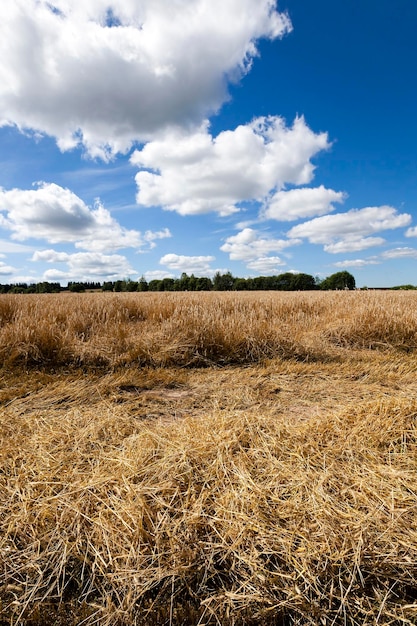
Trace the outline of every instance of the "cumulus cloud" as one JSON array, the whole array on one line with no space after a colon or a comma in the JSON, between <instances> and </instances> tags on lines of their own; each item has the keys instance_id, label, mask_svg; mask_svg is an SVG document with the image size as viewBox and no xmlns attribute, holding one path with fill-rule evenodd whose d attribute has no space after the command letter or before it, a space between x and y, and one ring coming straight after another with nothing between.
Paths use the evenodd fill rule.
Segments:
<instances>
[{"instance_id":1,"label":"cumulus cloud","mask_svg":"<svg viewBox=\"0 0 417 626\"><path fill-rule=\"evenodd\" d=\"M171 253L163 256L160 260L160 264L166 266L170 269L179 272L184 272L202 276L208 276L214 273L210 265L215 260L215 256L190 256L173 254Z\"/></svg>"},{"instance_id":2,"label":"cumulus cloud","mask_svg":"<svg viewBox=\"0 0 417 626\"><path fill-rule=\"evenodd\" d=\"M249 228L245 228L237 234L227 238L225 242L220 249L224 252L228 253L231 260L251 262L261 259L265 261L266 255L270 252L279 252L287 248L301 243L300 239L287 239L287 240L262 237L256 230Z\"/></svg>"},{"instance_id":3,"label":"cumulus cloud","mask_svg":"<svg viewBox=\"0 0 417 626\"><path fill-rule=\"evenodd\" d=\"M333 203L341 203L346 199L346 194L342 192L337 192L331 189L327 189L322 185L316 188L306 188L294 189L287 191L279 191L273 195L266 205L264 212L264 217L268 219L274 219L280 221L293 221L304 218L324 215L334 210Z\"/></svg>"},{"instance_id":4,"label":"cumulus cloud","mask_svg":"<svg viewBox=\"0 0 417 626\"><path fill-rule=\"evenodd\" d=\"M143 235L142 239L149 244L149 248L152 249L156 247L155 241L161 239L169 238L172 236L168 228L165 228L160 231L146 231Z\"/></svg>"},{"instance_id":5,"label":"cumulus cloud","mask_svg":"<svg viewBox=\"0 0 417 626\"><path fill-rule=\"evenodd\" d=\"M144 278L149 282L153 280L161 280L165 278L173 278L176 276L175 275L171 273L164 270L152 270L144 273Z\"/></svg>"},{"instance_id":6,"label":"cumulus cloud","mask_svg":"<svg viewBox=\"0 0 417 626\"><path fill-rule=\"evenodd\" d=\"M107 255L95 252L82 252L71 254L50 249L48 250L36 251L32 257L32 261L37 262L41 261L49 263L63 263L67 265L68 270L63 270L54 268L46 271L44 274L44 280L89 280L93 279L100 280L114 280L127 277L136 271L130 265L127 259L121 255Z\"/></svg>"},{"instance_id":7,"label":"cumulus cloud","mask_svg":"<svg viewBox=\"0 0 417 626\"><path fill-rule=\"evenodd\" d=\"M233 130L225 131L214 137L210 134L208 123L203 124L197 132L187 132L179 129L167 131L162 137L148 143L140 150L136 150L131 157L131 163L141 169L135 178L138 186L137 203L146 207L161 206L167 210L175 211L182 215L196 215L215 211L223 216L238 212L240 203L251 200L262 201L272 192L289 184L300 185L310 183L315 168L311 161L312 157L322 150L328 149L330 145L326 133L315 134L307 125L303 117L297 118L289 128L281 117L271 116L258 118ZM337 201L332 194L331 199Z\"/></svg>"},{"instance_id":8,"label":"cumulus cloud","mask_svg":"<svg viewBox=\"0 0 417 626\"><path fill-rule=\"evenodd\" d=\"M360 268L369 265L375 265L379 264L385 260L400 259L417 259L417 249L408 247L400 247L382 252L379 256L375 256L365 259L346 260L334 263L333 265L340 268L353 267Z\"/></svg>"},{"instance_id":9,"label":"cumulus cloud","mask_svg":"<svg viewBox=\"0 0 417 626\"><path fill-rule=\"evenodd\" d=\"M325 251L333 254L359 251L373 247L379 246L385 243L385 239L380 237L360 237L352 236L345 239L333 243L327 244L323 247Z\"/></svg>"},{"instance_id":10,"label":"cumulus cloud","mask_svg":"<svg viewBox=\"0 0 417 626\"><path fill-rule=\"evenodd\" d=\"M76 247L98 252L115 251L124 248L133 248L154 247L154 240L171 236L167 228L158 232L147 231L143 236L141 232L122 227L98 201L92 210L77 196L72 192L55 184L41 183L37 188L30 190L13 189L8 191L0 189L0 226L11 231L14 240L43 239L50 243L74 243Z\"/></svg>"},{"instance_id":11,"label":"cumulus cloud","mask_svg":"<svg viewBox=\"0 0 417 626\"><path fill-rule=\"evenodd\" d=\"M49 250L36 251L33 255L31 260L35 262L41 261L51 263L63 263L68 262L71 256L68 252L58 252L52 249L47 249Z\"/></svg>"},{"instance_id":12,"label":"cumulus cloud","mask_svg":"<svg viewBox=\"0 0 417 626\"><path fill-rule=\"evenodd\" d=\"M70 149L81 142L91 155L109 159L113 153L127 151L134 140L147 140L162 128L173 125L189 125L218 110L227 97L227 80L238 80L250 68L252 59L257 55L256 42L261 38L275 39L292 30L288 15L277 12L275 0L128 0L84 0L80 2L65 0L3 0L0 11L0 125L14 124L20 128L31 129L56 137L61 150Z\"/></svg>"},{"instance_id":13,"label":"cumulus cloud","mask_svg":"<svg viewBox=\"0 0 417 626\"><path fill-rule=\"evenodd\" d=\"M247 263L247 268L256 272L262 275L272 275L279 274L280 270L280 266L286 265L285 261L283 261L280 257L274 256L269 257L260 257L254 260Z\"/></svg>"},{"instance_id":14,"label":"cumulus cloud","mask_svg":"<svg viewBox=\"0 0 417 626\"><path fill-rule=\"evenodd\" d=\"M385 259L409 258L417 259L417 249L412 248L408 247L400 247L402 248L397 248L383 252L381 256Z\"/></svg>"},{"instance_id":15,"label":"cumulus cloud","mask_svg":"<svg viewBox=\"0 0 417 626\"><path fill-rule=\"evenodd\" d=\"M33 251L33 247L21 244L20 244L3 239L0 239L0 249L5 253L15 254L20 253L27 253ZM0 226L2 225L2 221L1 208L0 211ZM1 193L1 187L0 189L0 195Z\"/></svg>"},{"instance_id":16,"label":"cumulus cloud","mask_svg":"<svg viewBox=\"0 0 417 626\"><path fill-rule=\"evenodd\" d=\"M411 216L407 214L399 214L395 208L389 206L369 207L361 209L353 209L347 212L333 215L325 215L295 226L287 234L289 238L307 238L311 243L324 244L326 252L334 253L357 251L383 243L384 239L377 237L368 237L375 233L407 226L411 220Z\"/></svg>"},{"instance_id":17,"label":"cumulus cloud","mask_svg":"<svg viewBox=\"0 0 417 626\"><path fill-rule=\"evenodd\" d=\"M407 229L406 234L405 232L406 237L417 237L417 226L413 226L415 227L409 227L411 228Z\"/></svg>"},{"instance_id":18,"label":"cumulus cloud","mask_svg":"<svg viewBox=\"0 0 417 626\"><path fill-rule=\"evenodd\" d=\"M347 260L333 263L334 267L343 268L349 268L347 267L356 268L360 268L364 267L368 265L375 265L380 262L375 259L357 259L353 260Z\"/></svg>"},{"instance_id":19,"label":"cumulus cloud","mask_svg":"<svg viewBox=\"0 0 417 626\"><path fill-rule=\"evenodd\" d=\"M4 276L13 274L17 271L16 268L13 267L3 262L0 262L0 275ZM0 255L0 256L4 256L2 255Z\"/></svg>"}]
</instances>

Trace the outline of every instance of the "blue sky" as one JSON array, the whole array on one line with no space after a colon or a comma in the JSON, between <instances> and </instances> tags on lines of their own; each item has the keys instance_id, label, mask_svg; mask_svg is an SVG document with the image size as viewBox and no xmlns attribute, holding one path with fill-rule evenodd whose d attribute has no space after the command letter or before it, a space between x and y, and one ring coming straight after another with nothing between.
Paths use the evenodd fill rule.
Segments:
<instances>
[{"instance_id":1,"label":"blue sky","mask_svg":"<svg viewBox=\"0 0 417 626\"><path fill-rule=\"evenodd\" d=\"M294 271L323 277L345 269L354 274L358 286L390 286L417 282L417 79L417 5L414 0L378 1L224 0L2 0L0 27L0 283L83 280L176 276L184 272L211 277L218 270L244 277Z\"/></svg>"}]
</instances>

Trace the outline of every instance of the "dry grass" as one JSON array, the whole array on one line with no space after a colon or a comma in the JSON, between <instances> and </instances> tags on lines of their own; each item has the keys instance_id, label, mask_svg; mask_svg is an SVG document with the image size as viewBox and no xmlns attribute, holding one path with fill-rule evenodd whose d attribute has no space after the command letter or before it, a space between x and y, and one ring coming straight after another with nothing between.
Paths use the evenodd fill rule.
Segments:
<instances>
[{"instance_id":1,"label":"dry grass","mask_svg":"<svg viewBox=\"0 0 417 626\"><path fill-rule=\"evenodd\" d=\"M166 625L415 624L417 620L417 458L416 297L411 293L307 294L161 294L3 297L0 301L0 350L5 364L0 373L0 623L31 625Z\"/></svg>"},{"instance_id":2,"label":"dry grass","mask_svg":"<svg viewBox=\"0 0 417 626\"><path fill-rule=\"evenodd\" d=\"M302 360L321 360L334 357L334 346L347 346L355 348L393 348L413 351L417 346L417 296L412 293L301 293L255 293L246 294L226 293L172 294L108 294L6 295L0 297L0 358L5 366L95 367L116 368L122 365L169 367L202 365L255 363L264 358L296 358Z\"/></svg>"}]
</instances>

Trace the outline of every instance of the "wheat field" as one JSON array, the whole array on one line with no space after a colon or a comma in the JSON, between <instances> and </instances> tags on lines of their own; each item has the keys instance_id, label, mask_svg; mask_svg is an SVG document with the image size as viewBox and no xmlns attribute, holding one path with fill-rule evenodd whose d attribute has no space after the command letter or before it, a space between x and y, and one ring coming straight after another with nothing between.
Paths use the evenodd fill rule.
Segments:
<instances>
[{"instance_id":1,"label":"wheat field","mask_svg":"<svg viewBox=\"0 0 417 626\"><path fill-rule=\"evenodd\" d=\"M0 295L0 619L2 625L112 626L145 625L393 625L417 623L417 376L417 295L412 292L189 293Z\"/></svg>"}]
</instances>

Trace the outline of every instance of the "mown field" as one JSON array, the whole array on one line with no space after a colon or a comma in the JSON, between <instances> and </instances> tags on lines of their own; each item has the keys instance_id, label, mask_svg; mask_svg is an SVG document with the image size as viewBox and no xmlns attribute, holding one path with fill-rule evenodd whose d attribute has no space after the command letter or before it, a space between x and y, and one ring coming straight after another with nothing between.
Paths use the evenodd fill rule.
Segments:
<instances>
[{"instance_id":1,"label":"mown field","mask_svg":"<svg viewBox=\"0 0 417 626\"><path fill-rule=\"evenodd\" d=\"M417 295L413 292L303 292L192 293L0 295L0 624L76 626L186 625L390 625L417 624Z\"/></svg>"}]
</instances>

